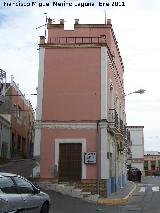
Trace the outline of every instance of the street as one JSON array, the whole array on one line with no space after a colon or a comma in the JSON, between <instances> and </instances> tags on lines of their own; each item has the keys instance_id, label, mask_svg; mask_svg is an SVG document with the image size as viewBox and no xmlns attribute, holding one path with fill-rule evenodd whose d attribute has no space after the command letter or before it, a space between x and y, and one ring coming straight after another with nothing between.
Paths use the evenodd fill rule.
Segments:
<instances>
[{"instance_id":1,"label":"street","mask_svg":"<svg viewBox=\"0 0 160 213\"><path fill-rule=\"evenodd\" d=\"M127 204L123 205L111 206L113 205L102 205L94 203L90 203L82 200L82 199L75 198L58 193L50 190L46 190L45 192L47 192L50 196L52 204L50 211L50 213L92 213L96 212L117 213L133 213L131 212L138 213L159 213L160 211L160 178L159 176L151 177L147 176L149 177L142 177L142 182L140 183L136 183L137 187L134 193L129 200ZM11 162L3 166L0 166L0 171L3 171L17 173L22 175L26 177L29 177L32 172L32 168L36 161L32 160L23 160L25 161Z\"/></svg>"},{"instance_id":2,"label":"street","mask_svg":"<svg viewBox=\"0 0 160 213\"><path fill-rule=\"evenodd\" d=\"M122 205L113 206L109 205L100 205L86 202L79 199L74 198L67 196L62 195L58 193L51 191L46 191L50 196L54 206L51 207L50 213L54 212L57 213L69 213L73 212L80 213L92 213L96 212L117 213L133 213L131 212L138 213L159 213L160 211L160 181L160 177L145 177L143 178L142 179L142 183L137 183L137 188L135 192L129 200L128 204Z\"/></svg>"}]
</instances>

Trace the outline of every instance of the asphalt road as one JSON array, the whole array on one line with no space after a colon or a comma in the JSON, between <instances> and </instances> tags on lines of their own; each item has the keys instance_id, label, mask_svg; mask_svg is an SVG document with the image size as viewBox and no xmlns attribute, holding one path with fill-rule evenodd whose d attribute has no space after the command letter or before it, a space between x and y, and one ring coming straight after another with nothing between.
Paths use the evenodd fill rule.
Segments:
<instances>
[{"instance_id":1,"label":"asphalt road","mask_svg":"<svg viewBox=\"0 0 160 213\"><path fill-rule=\"evenodd\" d=\"M125 205L119 205L115 206L109 205L103 205L92 203L87 202L77 198L75 198L68 196L49 190L45 191L46 192L50 195L52 204L50 211L50 213L93 213L97 212L114 213L160 213L160 177L143 177L141 183L135 183L137 184L137 188L127 204ZM11 162L5 165L1 166L0 167L0 171L7 172L17 173L26 177L29 177L32 172L32 169L35 164L35 160L25 160L23 161L15 162Z\"/></svg>"},{"instance_id":2,"label":"asphalt road","mask_svg":"<svg viewBox=\"0 0 160 213\"><path fill-rule=\"evenodd\" d=\"M80 199L74 198L60 194L50 190L46 191L50 196L51 197L52 205L53 205L50 210L50 213L54 212L55 213L92 213L96 212L115 213L159 213L160 211L160 177L143 177L141 183L136 183L137 187L134 193L127 204L123 205L111 206L113 205L100 205L92 203L87 202Z\"/></svg>"},{"instance_id":3,"label":"asphalt road","mask_svg":"<svg viewBox=\"0 0 160 213\"><path fill-rule=\"evenodd\" d=\"M94 203L90 203L82 200L83 199L74 198L69 196L63 195L59 193L47 190L46 192L49 194L52 202L52 207L51 205L50 213L90 213L101 212L112 213L110 212L118 213L119 206L99 205Z\"/></svg>"},{"instance_id":4,"label":"asphalt road","mask_svg":"<svg viewBox=\"0 0 160 213\"><path fill-rule=\"evenodd\" d=\"M35 161L35 160L30 159L26 159L24 160L12 161L7 164L1 165L0 166L0 172L8 172L18 174L23 176L27 178L32 174L32 170L36 162Z\"/></svg>"}]
</instances>

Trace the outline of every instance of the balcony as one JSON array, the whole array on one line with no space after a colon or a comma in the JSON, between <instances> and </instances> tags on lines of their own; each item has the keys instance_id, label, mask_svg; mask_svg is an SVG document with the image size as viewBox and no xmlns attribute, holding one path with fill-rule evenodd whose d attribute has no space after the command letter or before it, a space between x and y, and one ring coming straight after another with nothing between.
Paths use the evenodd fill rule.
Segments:
<instances>
[{"instance_id":1,"label":"balcony","mask_svg":"<svg viewBox=\"0 0 160 213\"><path fill-rule=\"evenodd\" d=\"M122 118L121 120L118 116L118 114L115 109L109 109L108 120L109 127L110 131L116 134L120 134L120 135L124 136L124 124L122 120Z\"/></svg>"},{"instance_id":2,"label":"balcony","mask_svg":"<svg viewBox=\"0 0 160 213\"><path fill-rule=\"evenodd\" d=\"M108 119L109 127L112 128L118 129L119 124L118 123L118 114L115 109L109 109Z\"/></svg>"}]
</instances>

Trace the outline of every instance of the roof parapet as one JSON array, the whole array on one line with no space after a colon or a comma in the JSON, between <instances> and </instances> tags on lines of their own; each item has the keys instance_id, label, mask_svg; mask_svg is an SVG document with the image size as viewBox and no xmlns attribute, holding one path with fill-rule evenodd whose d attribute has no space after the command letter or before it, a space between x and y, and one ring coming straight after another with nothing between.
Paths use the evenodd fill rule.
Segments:
<instances>
[{"instance_id":1,"label":"roof parapet","mask_svg":"<svg viewBox=\"0 0 160 213\"><path fill-rule=\"evenodd\" d=\"M75 25L79 24L79 19L75 19Z\"/></svg>"},{"instance_id":2,"label":"roof parapet","mask_svg":"<svg viewBox=\"0 0 160 213\"><path fill-rule=\"evenodd\" d=\"M111 19L107 19L107 25L111 25Z\"/></svg>"},{"instance_id":3,"label":"roof parapet","mask_svg":"<svg viewBox=\"0 0 160 213\"><path fill-rule=\"evenodd\" d=\"M63 25L64 25L64 19L60 19L60 24Z\"/></svg>"},{"instance_id":4,"label":"roof parapet","mask_svg":"<svg viewBox=\"0 0 160 213\"><path fill-rule=\"evenodd\" d=\"M40 36L40 44L45 44L45 37L44 36Z\"/></svg>"}]
</instances>

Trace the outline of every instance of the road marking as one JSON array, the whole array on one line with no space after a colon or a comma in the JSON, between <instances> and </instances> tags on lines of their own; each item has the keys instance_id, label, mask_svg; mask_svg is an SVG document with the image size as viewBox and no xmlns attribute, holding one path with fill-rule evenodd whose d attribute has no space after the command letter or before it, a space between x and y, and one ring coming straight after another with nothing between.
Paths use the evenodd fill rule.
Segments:
<instances>
[{"instance_id":1,"label":"road marking","mask_svg":"<svg viewBox=\"0 0 160 213\"><path fill-rule=\"evenodd\" d=\"M153 192L159 192L160 191L160 187L158 186L152 186L152 188L151 188ZM141 186L139 192L145 192L146 191L146 187L143 186L142 188Z\"/></svg>"},{"instance_id":2,"label":"road marking","mask_svg":"<svg viewBox=\"0 0 160 213\"><path fill-rule=\"evenodd\" d=\"M146 187L141 187L139 192L145 192Z\"/></svg>"},{"instance_id":3,"label":"road marking","mask_svg":"<svg viewBox=\"0 0 160 213\"><path fill-rule=\"evenodd\" d=\"M146 183L139 183L138 186L152 186L156 184Z\"/></svg>"},{"instance_id":4,"label":"road marking","mask_svg":"<svg viewBox=\"0 0 160 213\"><path fill-rule=\"evenodd\" d=\"M159 191L159 186L154 186L153 188L152 186L152 191L155 192Z\"/></svg>"}]
</instances>

